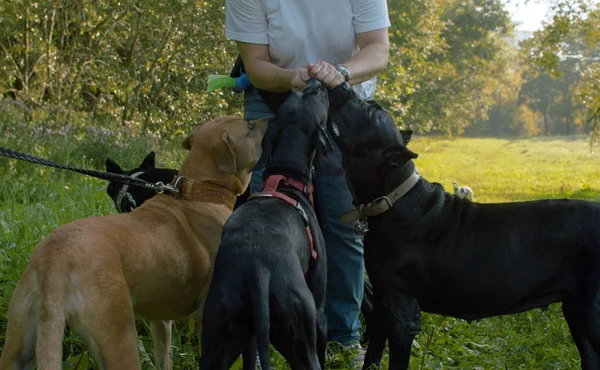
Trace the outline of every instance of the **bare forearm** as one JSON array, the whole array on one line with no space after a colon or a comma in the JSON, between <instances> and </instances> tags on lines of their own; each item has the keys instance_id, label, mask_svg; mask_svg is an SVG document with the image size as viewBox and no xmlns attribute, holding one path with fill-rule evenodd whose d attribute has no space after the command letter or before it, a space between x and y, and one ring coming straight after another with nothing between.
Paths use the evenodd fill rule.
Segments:
<instances>
[{"instance_id":1,"label":"bare forearm","mask_svg":"<svg viewBox=\"0 0 600 370\"><path fill-rule=\"evenodd\" d=\"M389 49L388 45L376 43L367 45L363 48L351 59L343 64L348 68L350 77L349 83L352 85L358 84L368 80L382 71L387 67L388 61Z\"/></svg>"},{"instance_id":2,"label":"bare forearm","mask_svg":"<svg viewBox=\"0 0 600 370\"><path fill-rule=\"evenodd\" d=\"M291 88L291 79L293 74L293 70L285 69L279 67L268 61L258 59L254 59L245 64L245 70L254 86L260 89L275 92L280 92L289 91Z\"/></svg>"},{"instance_id":3,"label":"bare forearm","mask_svg":"<svg viewBox=\"0 0 600 370\"><path fill-rule=\"evenodd\" d=\"M260 89L275 92L282 92L291 90L293 70L281 68L271 62L269 52L269 46L266 44L256 44L240 42L236 42L244 64L245 70L254 86Z\"/></svg>"}]
</instances>

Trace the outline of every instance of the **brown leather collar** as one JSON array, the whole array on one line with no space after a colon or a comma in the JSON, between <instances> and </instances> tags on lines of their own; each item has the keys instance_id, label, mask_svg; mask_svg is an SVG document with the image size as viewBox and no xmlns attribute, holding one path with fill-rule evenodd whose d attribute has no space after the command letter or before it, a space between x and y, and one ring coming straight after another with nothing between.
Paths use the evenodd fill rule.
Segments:
<instances>
[{"instance_id":1,"label":"brown leather collar","mask_svg":"<svg viewBox=\"0 0 600 370\"><path fill-rule=\"evenodd\" d=\"M420 176L415 169L413 173L402 183L386 196L380 197L367 204L362 204L350 211L344 214L340 219L340 223L347 223L359 220L367 217L380 215L392 208L394 203L414 187L420 178Z\"/></svg>"},{"instance_id":2,"label":"brown leather collar","mask_svg":"<svg viewBox=\"0 0 600 370\"><path fill-rule=\"evenodd\" d=\"M175 176L171 183L175 187L178 189L178 193L174 194L174 198L193 201L200 201L218 204L225 204L229 209L233 210L236 200L236 194L232 190L220 185L204 181L198 181L181 176Z\"/></svg>"}]
</instances>

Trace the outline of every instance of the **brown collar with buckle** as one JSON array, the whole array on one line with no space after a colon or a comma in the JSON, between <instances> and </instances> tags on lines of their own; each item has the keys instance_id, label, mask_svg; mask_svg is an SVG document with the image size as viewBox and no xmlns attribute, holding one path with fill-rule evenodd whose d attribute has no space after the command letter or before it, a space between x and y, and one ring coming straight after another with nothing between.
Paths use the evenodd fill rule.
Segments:
<instances>
[{"instance_id":1,"label":"brown collar with buckle","mask_svg":"<svg viewBox=\"0 0 600 370\"><path fill-rule=\"evenodd\" d=\"M199 201L226 205L231 210L233 210L236 200L236 194L232 190L220 185L204 181L198 181L181 176L175 176L171 184L179 190L174 196L174 198L192 201Z\"/></svg>"},{"instance_id":2,"label":"brown collar with buckle","mask_svg":"<svg viewBox=\"0 0 600 370\"><path fill-rule=\"evenodd\" d=\"M367 204L362 204L350 211L344 214L340 219L340 223L348 223L368 217L380 215L392 208L394 203L403 196L407 194L416 184L420 178L420 175L415 170L408 178L391 192L388 195L380 197Z\"/></svg>"}]
</instances>

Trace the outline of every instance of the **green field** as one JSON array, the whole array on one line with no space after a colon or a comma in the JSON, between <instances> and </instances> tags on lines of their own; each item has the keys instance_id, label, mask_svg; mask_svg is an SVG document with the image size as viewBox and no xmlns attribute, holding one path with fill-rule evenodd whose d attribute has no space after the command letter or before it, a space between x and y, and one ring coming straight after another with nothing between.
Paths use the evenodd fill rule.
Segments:
<instances>
[{"instance_id":1,"label":"green field","mask_svg":"<svg viewBox=\"0 0 600 370\"><path fill-rule=\"evenodd\" d=\"M497 202L549 198L570 198L600 200L600 154L589 150L588 138L542 138L518 140L484 139L445 139L422 137L414 137L409 147L420 155L415 164L422 176L451 190L453 181L472 187L477 202ZM411 363L413 369L574 369L579 368L579 358L558 305L553 305L548 312L536 310L521 314L478 321L473 323L432 315L423 314L423 332L416 338ZM72 220L93 215L115 213L113 205L105 192L106 183L100 180L0 157L0 346L4 341L7 307L14 288L35 245L53 229ZM175 143L166 143L157 138L143 138L127 139L104 132L85 132L72 136L46 132L22 136L5 135L1 145L80 167L104 169L104 160L108 154L126 168L136 166L151 148L157 151L158 166L177 167L186 152ZM197 369L196 357L198 341L194 334L192 320L177 321L173 340L174 369ZM65 368L98 368L77 337L68 332L65 344ZM144 367L151 369L151 344L147 326L141 321L138 326ZM339 369L347 366L334 347L328 353L328 368ZM276 369L286 368L281 358L273 354Z\"/></svg>"}]
</instances>

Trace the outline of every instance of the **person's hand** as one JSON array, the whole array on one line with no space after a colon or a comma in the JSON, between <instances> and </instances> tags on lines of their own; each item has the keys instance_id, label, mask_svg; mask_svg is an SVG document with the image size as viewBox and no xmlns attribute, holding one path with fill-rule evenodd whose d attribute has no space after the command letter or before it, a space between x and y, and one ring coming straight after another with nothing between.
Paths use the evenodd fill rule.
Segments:
<instances>
[{"instance_id":1,"label":"person's hand","mask_svg":"<svg viewBox=\"0 0 600 370\"><path fill-rule=\"evenodd\" d=\"M313 64L309 64L308 69L310 76L315 78L321 82L326 88L331 89L335 88L345 82L344 76L332 65L324 61L319 61Z\"/></svg>"},{"instance_id":2,"label":"person's hand","mask_svg":"<svg viewBox=\"0 0 600 370\"><path fill-rule=\"evenodd\" d=\"M307 69L308 68L298 68L293 71L293 73L291 81L291 89L294 90L298 91L302 91L306 83L310 78L310 75Z\"/></svg>"}]
</instances>

